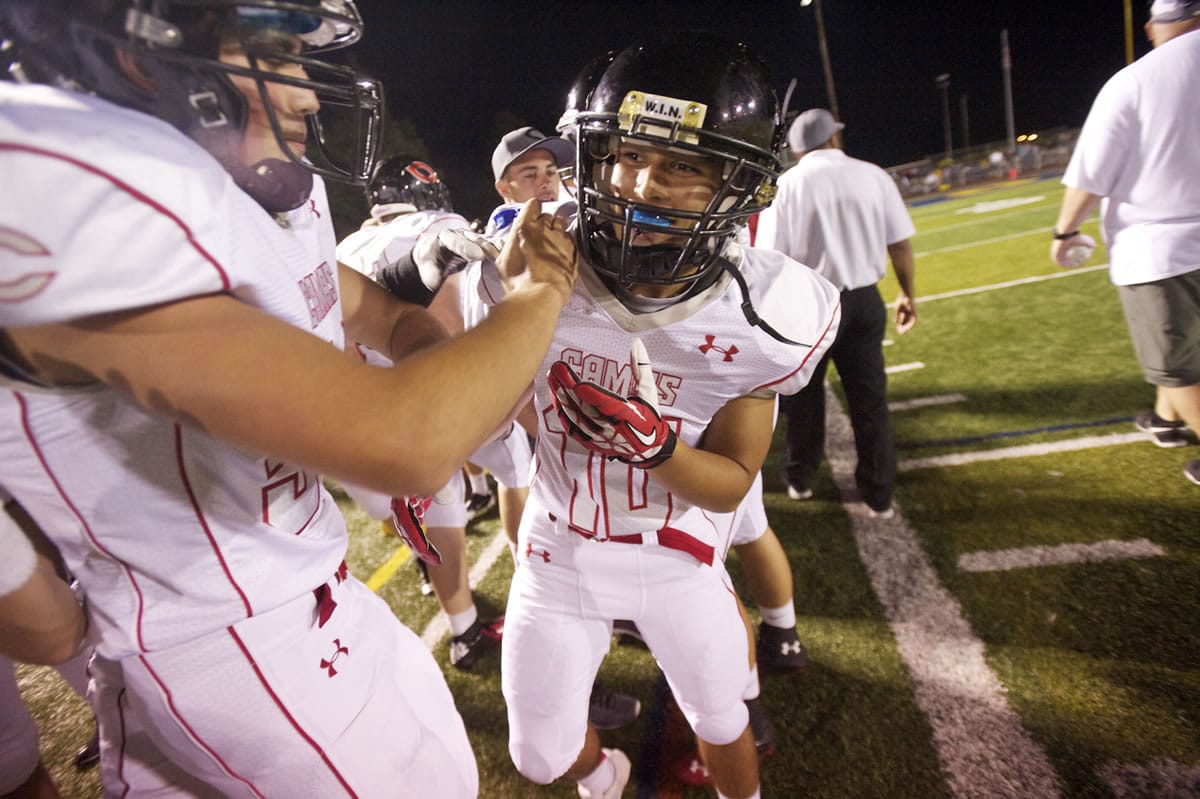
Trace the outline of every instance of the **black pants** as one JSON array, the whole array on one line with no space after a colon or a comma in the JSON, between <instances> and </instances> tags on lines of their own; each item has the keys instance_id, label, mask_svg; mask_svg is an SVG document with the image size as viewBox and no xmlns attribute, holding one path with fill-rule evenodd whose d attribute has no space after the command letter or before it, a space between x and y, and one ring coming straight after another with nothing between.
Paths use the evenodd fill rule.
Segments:
<instances>
[{"instance_id":1,"label":"black pants","mask_svg":"<svg viewBox=\"0 0 1200 799\"><path fill-rule=\"evenodd\" d=\"M882 348L887 316L885 305L876 285L845 291L841 293L842 313L840 326L832 346L818 366L809 384L796 395L781 397L780 408L787 420L784 480L800 490L811 488L824 454L825 432L825 407L824 378L829 361L833 360L844 388L857 451L855 478L861 499L877 511L889 507L895 483L896 457L886 398L886 377Z\"/></svg>"}]
</instances>

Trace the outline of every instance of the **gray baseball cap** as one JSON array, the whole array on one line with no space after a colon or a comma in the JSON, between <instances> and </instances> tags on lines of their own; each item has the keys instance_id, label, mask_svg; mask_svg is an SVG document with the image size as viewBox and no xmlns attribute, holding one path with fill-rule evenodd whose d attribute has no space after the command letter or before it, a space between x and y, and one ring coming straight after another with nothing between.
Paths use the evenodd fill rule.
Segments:
<instances>
[{"instance_id":1,"label":"gray baseball cap","mask_svg":"<svg viewBox=\"0 0 1200 799\"><path fill-rule=\"evenodd\" d=\"M1200 16L1200 0L1154 0L1150 8L1150 19L1152 23L1164 24L1176 22Z\"/></svg>"},{"instance_id":2,"label":"gray baseball cap","mask_svg":"<svg viewBox=\"0 0 1200 799\"><path fill-rule=\"evenodd\" d=\"M507 168L512 162L534 149L545 149L550 153L559 168L570 166L574 162L575 150L574 145L567 140L559 137L548 137L533 127L527 126L509 132L503 136L493 153L491 162L495 180L499 181Z\"/></svg>"},{"instance_id":3,"label":"gray baseball cap","mask_svg":"<svg viewBox=\"0 0 1200 799\"><path fill-rule=\"evenodd\" d=\"M788 143L792 150L798 152L805 152L821 146L831 139L833 135L844 128L844 124L836 121L828 110L821 108L815 108L804 111L796 118L789 129L787 137Z\"/></svg>"}]
</instances>

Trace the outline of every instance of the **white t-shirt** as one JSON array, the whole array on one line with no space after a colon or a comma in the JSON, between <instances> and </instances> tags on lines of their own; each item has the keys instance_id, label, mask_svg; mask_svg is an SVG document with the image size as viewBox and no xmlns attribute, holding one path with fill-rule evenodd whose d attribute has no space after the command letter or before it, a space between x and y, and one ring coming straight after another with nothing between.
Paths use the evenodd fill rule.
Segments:
<instances>
[{"instance_id":1,"label":"white t-shirt","mask_svg":"<svg viewBox=\"0 0 1200 799\"><path fill-rule=\"evenodd\" d=\"M916 231L894 181L883 169L871 163L850 157L838 149L821 149L809 153L779 178L777 199L760 215L755 242L757 247L775 249L812 268L840 289L855 289L875 284L886 274L888 259L887 246L910 238Z\"/></svg>"},{"instance_id":2,"label":"white t-shirt","mask_svg":"<svg viewBox=\"0 0 1200 799\"><path fill-rule=\"evenodd\" d=\"M280 606L327 581L344 558L347 537L341 514L316 473L222 443L194 426L140 408L126 395L100 384L77 390L47 390L13 380L0 390L0 481L51 538L89 597L92 622L100 629L98 651L109 659L165 648ZM0 247L0 283L8 287L0 324L47 323L223 292L342 349L343 336L334 235L323 184L317 179L309 202L277 221L241 190L206 151L162 121L85 95L45 87L0 82L0 225L10 246Z\"/></svg>"},{"instance_id":3,"label":"white t-shirt","mask_svg":"<svg viewBox=\"0 0 1200 799\"><path fill-rule=\"evenodd\" d=\"M1062 183L1103 197L1102 230L1109 249L1111 280L1118 285L1144 283L1200 269L1200 32L1192 31L1170 40L1115 74L1099 92L1086 119Z\"/></svg>"}]
</instances>

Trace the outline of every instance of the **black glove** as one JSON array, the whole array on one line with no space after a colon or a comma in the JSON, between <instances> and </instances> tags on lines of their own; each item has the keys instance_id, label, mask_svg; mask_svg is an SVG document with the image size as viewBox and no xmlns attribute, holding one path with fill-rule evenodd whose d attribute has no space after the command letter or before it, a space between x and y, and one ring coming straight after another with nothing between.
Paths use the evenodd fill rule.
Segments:
<instances>
[{"instance_id":1,"label":"black glove","mask_svg":"<svg viewBox=\"0 0 1200 799\"><path fill-rule=\"evenodd\" d=\"M472 262L498 258L500 250L491 240L467 228L445 228L434 234L422 235L409 253L396 261L379 269L375 279L398 299L428 307L447 277L463 270Z\"/></svg>"}]
</instances>

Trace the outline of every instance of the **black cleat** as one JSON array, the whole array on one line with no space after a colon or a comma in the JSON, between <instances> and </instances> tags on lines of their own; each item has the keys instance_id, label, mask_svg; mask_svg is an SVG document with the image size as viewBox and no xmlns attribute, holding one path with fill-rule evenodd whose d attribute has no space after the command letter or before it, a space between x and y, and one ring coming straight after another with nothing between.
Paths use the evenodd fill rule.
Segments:
<instances>
[{"instance_id":1,"label":"black cleat","mask_svg":"<svg viewBox=\"0 0 1200 799\"><path fill-rule=\"evenodd\" d=\"M630 695L610 691L599 680L593 684L590 698L588 720L596 729L611 730L626 726L634 721L640 713L641 706L639 701Z\"/></svg>"},{"instance_id":2,"label":"black cleat","mask_svg":"<svg viewBox=\"0 0 1200 799\"><path fill-rule=\"evenodd\" d=\"M749 714L749 725L757 753L762 760L775 754L777 741L775 729L765 708L762 704L761 696L745 701Z\"/></svg>"},{"instance_id":3,"label":"black cleat","mask_svg":"<svg viewBox=\"0 0 1200 799\"><path fill-rule=\"evenodd\" d=\"M494 507L496 503L496 499L495 494L490 491L486 493L473 493L466 503L466 508L468 517L468 521L472 521L478 517L486 513Z\"/></svg>"},{"instance_id":4,"label":"black cleat","mask_svg":"<svg viewBox=\"0 0 1200 799\"><path fill-rule=\"evenodd\" d=\"M98 733L91 738L88 744L78 750L74 757L74 763L76 768L80 770L85 770L94 767L100 761L100 751Z\"/></svg>"},{"instance_id":5,"label":"black cleat","mask_svg":"<svg viewBox=\"0 0 1200 799\"><path fill-rule=\"evenodd\" d=\"M432 595L434 590L430 579L427 564L419 558L414 558L414 563L420 574L421 582L420 591L423 596L427 596Z\"/></svg>"},{"instance_id":6,"label":"black cleat","mask_svg":"<svg viewBox=\"0 0 1200 799\"><path fill-rule=\"evenodd\" d=\"M760 624L757 646L757 660L760 670L764 673L799 672L807 668L807 651L799 639L795 628L785 628L775 627L764 622Z\"/></svg>"},{"instance_id":7,"label":"black cleat","mask_svg":"<svg viewBox=\"0 0 1200 799\"><path fill-rule=\"evenodd\" d=\"M501 616L486 622L478 618L463 634L452 637L449 645L450 663L460 670L470 670L481 657L500 645L505 617Z\"/></svg>"}]
</instances>

